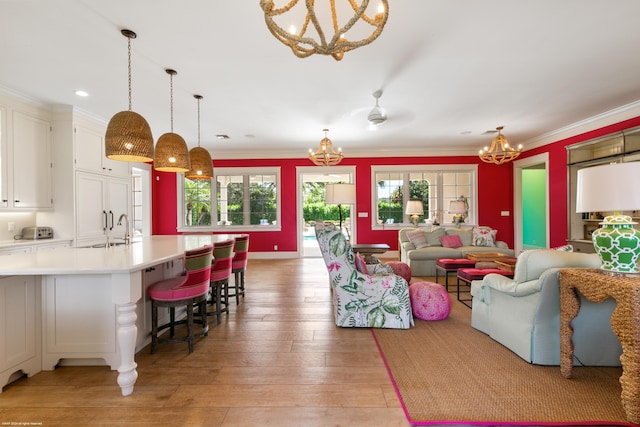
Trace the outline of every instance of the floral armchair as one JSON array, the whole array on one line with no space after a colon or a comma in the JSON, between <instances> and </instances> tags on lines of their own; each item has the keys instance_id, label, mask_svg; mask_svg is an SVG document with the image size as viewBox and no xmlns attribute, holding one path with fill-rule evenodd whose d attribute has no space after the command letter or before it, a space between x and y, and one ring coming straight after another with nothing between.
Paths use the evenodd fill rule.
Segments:
<instances>
[{"instance_id":1,"label":"floral armchair","mask_svg":"<svg viewBox=\"0 0 640 427\"><path fill-rule=\"evenodd\" d=\"M335 322L337 326L346 327L366 327L408 329L413 323L413 319L409 297L408 284L402 277L392 274L370 274L362 273L356 269L354 252L343 234L333 224L318 222L315 229L317 238L330 278L334 308Z\"/></svg>"}]
</instances>

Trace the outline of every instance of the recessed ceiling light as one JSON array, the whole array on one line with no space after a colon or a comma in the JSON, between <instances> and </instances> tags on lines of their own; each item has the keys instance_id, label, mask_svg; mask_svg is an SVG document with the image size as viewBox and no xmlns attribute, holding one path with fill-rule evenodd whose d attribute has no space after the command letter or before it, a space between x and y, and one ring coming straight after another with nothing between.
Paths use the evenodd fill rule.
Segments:
<instances>
[{"instance_id":1,"label":"recessed ceiling light","mask_svg":"<svg viewBox=\"0 0 640 427\"><path fill-rule=\"evenodd\" d=\"M230 139L230 137L228 135L224 134L217 134L216 137L218 139Z\"/></svg>"},{"instance_id":2,"label":"recessed ceiling light","mask_svg":"<svg viewBox=\"0 0 640 427\"><path fill-rule=\"evenodd\" d=\"M78 96L83 97L87 97L89 96L88 92L81 90L76 90L75 93Z\"/></svg>"}]
</instances>

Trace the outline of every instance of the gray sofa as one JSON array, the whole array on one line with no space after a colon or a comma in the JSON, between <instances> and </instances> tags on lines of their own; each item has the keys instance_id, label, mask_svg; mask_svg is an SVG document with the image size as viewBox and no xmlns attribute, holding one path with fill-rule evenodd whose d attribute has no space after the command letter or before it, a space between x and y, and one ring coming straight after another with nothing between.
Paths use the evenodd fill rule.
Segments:
<instances>
[{"instance_id":1,"label":"gray sofa","mask_svg":"<svg viewBox=\"0 0 640 427\"><path fill-rule=\"evenodd\" d=\"M501 241L496 241L494 246L478 246L473 244L474 235L473 231L474 227L464 227L458 228L450 227L434 227L436 228L426 229L407 228L399 230L399 244L400 260L408 264L411 268L412 276L435 276L435 261L440 258L466 258L468 252L497 252L513 257L514 253L513 249L508 248L507 244ZM425 235L428 246L417 249L414 243L412 243L407 234L420 229ZM453 248L443 247L441 242L440 237L453 235L455 234L459 235L463 247Z\"/></svg>"}]
</instances>

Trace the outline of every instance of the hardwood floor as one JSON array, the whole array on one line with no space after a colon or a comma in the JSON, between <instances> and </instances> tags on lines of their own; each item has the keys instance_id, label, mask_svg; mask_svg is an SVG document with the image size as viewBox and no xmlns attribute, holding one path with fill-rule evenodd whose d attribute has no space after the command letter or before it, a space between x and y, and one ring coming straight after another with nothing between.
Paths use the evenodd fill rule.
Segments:
<instances>
[{"instance_id":1,"label":"hardwood floor","mask_svg":"<svg viewBox=\"0 0 640 427\"><path fill-rule=\"evenodd\" d=\"M139 376L132 396L122 397L116 381L117 373L106 367L62 367L19 380L5 387L0 397L0 425L86 426L115 425L156 426L409 426L369 329L337 328L333 322L328 276L322 258L305 258L292 260L250 260L246 275L247 291L244 301L238 306L233 301L230 314L217 326L214 320L208 336L197 340L194 353L188 354L186 344L159 345L156 354L150 356L148 346L136 355Z\"/></svg>"}]
</instances>

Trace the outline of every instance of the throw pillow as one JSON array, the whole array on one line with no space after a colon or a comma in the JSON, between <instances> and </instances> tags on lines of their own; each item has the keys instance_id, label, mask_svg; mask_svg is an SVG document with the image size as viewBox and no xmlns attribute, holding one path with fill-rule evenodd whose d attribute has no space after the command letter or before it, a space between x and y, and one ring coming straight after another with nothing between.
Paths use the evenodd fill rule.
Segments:
<instances>
[{"instance_id":1,"label":"throw pillow","mask_svg":"<svg viewBox=\"0 0 640 427\"><path fill-rule=\"evenodd\" d=\"M440 239L443 247L450 248L458 248L463 246L460 236L454 234L454 235L441 236Z\"/></svg>"},{"instance_id":2,"label":"throw pillow","mask_svg":"<svg viewBox=\"0 0 640 427\"><path fill-rule=\"evenodd\" d=\"M354 257L355 261L355 265L358 272L365 274L368 274L368 272L366 264L364 258L360 253L356 253Z\"/></svg>"},{"instance_id":3,"label":"throw pillow","mask_svg":"<svg viewBox=\"0 0 640 427\"><path fill-rule=\"evenodd\" d=\"M564 245L552 248L550 249L556 250L569 252L573 252L573 246L569 244L565 245Z\"/></svg>"},{"instance_id":4,"label":"throw pillow","mask_svg":"<svg viewBox=\"0 0 640 427\"><path fill-rule=\"evenodd\" d=\"M459 236L463 246L468 246L472 245L473 237L473 231L471 227L463 227L459 228L446 228L446 235L455 235Z\"/></svg>"},{"instance_id":5,"label":"throw pillow","mask_svg":"<svg viewBox=\"0 0 640 427\"><path fill-rule=\"evenodd\" d=\"M407 236L411 243L413 243L416 249L420 249L421 248L430 246L426 239L425 233L421 230L417 229L409 232L407 232Z\"/></svg>"},{"instance_id":6,"label":"throw pillow","mask_svg":"<svg viewBox=\"0 0 640 427\"><path fill-rule=\"evenodd\" d=\"M473 227L473 236L472 245L477 246L494 247L496 246L495 242L497 231L489 227Z\"/></svg>"}]
</instances>

